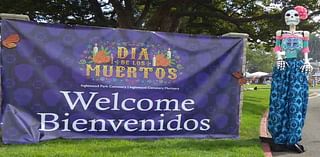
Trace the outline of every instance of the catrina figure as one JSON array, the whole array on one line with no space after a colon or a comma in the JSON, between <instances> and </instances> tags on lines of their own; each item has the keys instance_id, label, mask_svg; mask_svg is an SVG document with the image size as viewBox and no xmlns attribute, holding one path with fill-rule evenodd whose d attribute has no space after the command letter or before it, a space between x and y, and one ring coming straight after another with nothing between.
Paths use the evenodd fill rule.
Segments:
<instances>
[{"instance_id":1,"label":"catrina figure","mask_svg":"<svg viewBox=\"0 0 320 157\"><path fill-rule=\"evenodd\" d=\"M300 31L296 30L296 26L300 23L300 20L304 20L308 18L307 9L301 6L297 6L285 12L285 23L289 26L289 30L280 30L276 32L276 44L274 51L276 54L276 65L273 70L270 100L270 104L268 122L268 129L272 137L272 143L271 148L274 151L293 150L300 153L304 152L304 147L299 142L301 141L302 129L304 125L308 101L308 83L307 79L308 73L312 71L312 67L310 64L308 57L309 49L308 45L309 35L309 31Z\"/></svg>"}]
</instances>

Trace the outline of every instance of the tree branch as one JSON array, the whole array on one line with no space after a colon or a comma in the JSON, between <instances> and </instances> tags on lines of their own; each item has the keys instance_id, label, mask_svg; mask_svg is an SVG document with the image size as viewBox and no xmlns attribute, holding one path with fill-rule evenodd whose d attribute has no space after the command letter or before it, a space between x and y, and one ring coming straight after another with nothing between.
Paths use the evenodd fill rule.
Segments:
<instances>
[{"instance_id":1,"label":"tree branch","mask_svg":"<svg viewBox=\"0 0 320 157\"><path fill-rule=\"evenodd\" d=\"M251 0L247 2L242 4L241 6L237 8L232 12L230 16L233 16L236 12L237 14L237 10L238 11L243 8L243 7L248 5L248 4L253 2L257 0Z\"/></svg>"},{"instance_id":2,"label":"tree branch","mask_svg":"<svg viewBox=\"0 0 320 157\"><path fill-rule=\"evenodd\" d=\"M94 18L96 22L100 25L103 25L107 23L106 17L105 17L98 1L96 0L89 0L91 10L92 10L95 16Z\"/></svg>"},{"instance_id":3,"label":"tree branch","mask_svg":"<svg viewBox=\"0 0 320 157\"><path fill-rule=\"evenodd\" d=\"M131 10L129 11L133 11L133 9L132 0L124 0L125 2L125 8Z\"/></svg>"},{"instance_id":4,"label":"tree branch","mask_svg":"<svg viewBox=\"0 0 320 157\"><path fill-rule=\"evenodd\" d=\"M309 13L308 19L310 19L310 18L319 14L320 14L320 10L316 11L315 11L310 14Z\"/></svg>"},{"instance_id":5,"label":"tree branch","mask_svg":"<svg viewBox=\"0 0 320 157\"><path fill-rule=\"evenodd\" d=\"M104 7L111 4L110 3L110 2L102 2L100 5L100 7Z\"/></svg>"},{"instance_id":6,"label":"tree branch","mask_svg":"<svg viewBox=\"0 0 320 157\"><path fill-rule=\"evenodd\" d=\"M141 14L137 20L136 20L135 24L136 26L140 26L142 24L143 20L149 11L150 10L151 0L147 0L144 6L144 8Z\"/></svg>"},{"instance_id":7,"label":"tree branch","mask_svg":"<svg viewBox=\"0 0 320 157\"><path fill-rule=\"evenodd\" d=\"M124 9L124 8L119 0L110 0L110 1L112 5L116 11L117 12L125 10Z\"/></svg>"},{"instance_id":8,"label":"tree branch","mask_svg":"<svg viewBox=\"0 0 320 157\"><path fill-rule=\"evenodd\" d=\"M194 2L191 0L166 0L161 6L157 8L157 10L150 19L148 23L147 24L148 26L146 27L150 30L166 31L170 31L166 29L171 27L172 26L166 27L172 23L168 23L166 22L171 21L172 17L174 18L177 18L176 14L175 17L172 16L172 11L170 10L174 7L177 7L183 5L185 5L191 2Z\"/></svg>"},{"instance_id":9,"label":"tree branch","mask_svg":"<svg viewBox=\"0 0 320 157\"><path fill-rule=\"evenodd\" d=\"M271 15L264 14L259 16L243 18L239 17L241 18L232 17L218 11L213 10L209 12L200 11L196 12L184 12L176 13L180 16L190 16L207 17L212 17L221 19L229 22L238 25L242 23L250 22L255 21L267 19L279 19L281 18L281 14L280 13L276 14L269 14Z\"/></svg>"},{"instance_id":10,"label":"tree branch","mask_svg":"<svg viewBox=\"0 0 320 157\"><path fill-rule=\"evenodd\" d=\"M115 11L118 16L117 20L118 22L118 26L122 28L133 28L134 26L135 21L134 21L132 5L130 10L131 0L126 0L125 3L127 6L125 7L121 4L122 2L118 0L110 0L111 3L114 8ZM126 8L127 7L129 8Z\"/></svg>"},{"instance_id":11,"label":"tree branch","mask_svg":"<svg viewBox=\"0 0 320 157\"><path fill-rule=\"evenodd\" d=\"M193 13L188 15L189 16L193 14L197 14L201 16L202 17L208 16L208 14L211 16L219 18L234 24L238 25L242 23L250 22L255 21L267 19L281 19L281 13L269 14L265 14L257 16L251 17L234 17L230 15L226 14L226 12L222 10L220 10L210 5L207 5L207 3L201 3L201 1L197 1L198 4L208 9L208 12L205 12L201 11L197 13Z\"/></svg>"}]
</instances>

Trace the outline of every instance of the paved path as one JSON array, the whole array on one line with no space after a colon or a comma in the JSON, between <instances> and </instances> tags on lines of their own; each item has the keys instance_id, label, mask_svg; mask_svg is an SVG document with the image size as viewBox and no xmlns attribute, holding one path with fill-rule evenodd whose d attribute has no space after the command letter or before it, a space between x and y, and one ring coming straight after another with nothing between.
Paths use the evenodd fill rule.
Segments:
<instances>
[{"instance_id":1,"label":"paved path","mask_svg":"<svg viewBox=\"0 0 320 157\"><path fill-rule=\"evenodd\" d=\"M305 121L305 125L303 129L302 143L307 151L301 154L300 154L292 152L273 152L273 157L319 157L320 155L320 91L319 89L317 90L309 90L312 92L319 92L318 96L314 96L309 99L309 104L307 112L307 117Z\"/></svg>"}]
</instances>

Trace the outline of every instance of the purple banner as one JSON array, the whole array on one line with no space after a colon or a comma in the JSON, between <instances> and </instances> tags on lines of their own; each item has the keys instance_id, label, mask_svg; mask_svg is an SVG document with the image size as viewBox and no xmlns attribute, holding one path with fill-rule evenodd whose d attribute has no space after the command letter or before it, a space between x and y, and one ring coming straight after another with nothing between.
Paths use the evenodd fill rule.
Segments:
<instances>
[{"instance_id":1,"label":"purple banner","mask_svg":"<svg viewBox=\"0 0 320 157\"><path fill-rule=\"evenodd\" d=\"M3 98L2 103L2 138L4 144L19 143L35 143L41 141L58 138L124 138L128 139L139 138L237 138L239 134L239 119L240 87L237 79L233 77L232 73L241 71L243 43L242 38L218 37L120 29L42 24L9 20L2 22L2 48L1 53Z\"/></svg>"}]
</instances>

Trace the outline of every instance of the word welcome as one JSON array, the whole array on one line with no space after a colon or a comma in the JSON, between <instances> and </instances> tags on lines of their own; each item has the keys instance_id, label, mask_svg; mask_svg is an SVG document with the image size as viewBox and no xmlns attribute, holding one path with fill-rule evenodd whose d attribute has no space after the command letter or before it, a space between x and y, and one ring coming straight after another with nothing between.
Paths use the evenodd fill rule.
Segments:
<instances>
[{"instance_id":1,"label":"word welcome","mask_svg":"<svg viewBox=\"0 0 320 157\"><path fill-rule=\"evenodd\" d=\"M60 128L63 131L74 131L78 132L87 131L105 132L110 131L117 132L120 127L125 131L131 132L136 131L189 131L193 131L198 129L201 131L206 131L210 129L210 119L204 119L200 120L194 119L184 119L182 114L166 114L170 116L168 119L163 112L169 113L172 112L190 112L194 110L196 105L194 99L187 99L180 101L177 99L159 99L153 100L148 98L136 99L132 97L120 99L120 94L117 92L111 94L111 98L103 96L99 96L99 92L88 92L88 93L77 91L59 91L64 97L71 111L88 110L94 110L105 111L109 110L114 112L117 111L131 111L148 112L153 111L160 112L160 119L125 119L121 118L117 119L86 119L82 118L69 120L70 113L66 112L62 120L57 113L36 113L40 116L41 126L39 130L44 131L54 131Z\"/></svg>"}]
</instances>

